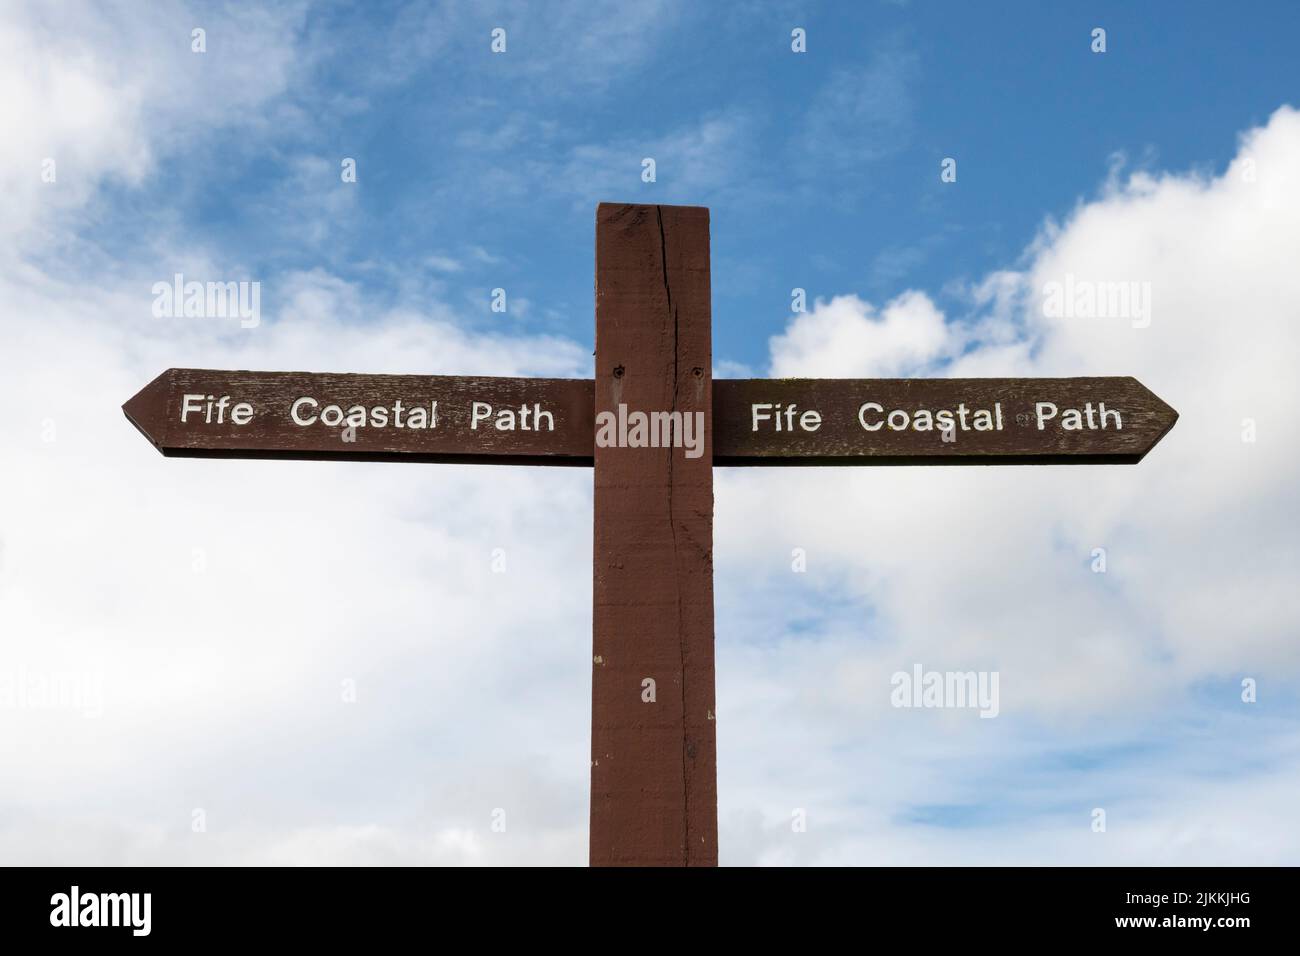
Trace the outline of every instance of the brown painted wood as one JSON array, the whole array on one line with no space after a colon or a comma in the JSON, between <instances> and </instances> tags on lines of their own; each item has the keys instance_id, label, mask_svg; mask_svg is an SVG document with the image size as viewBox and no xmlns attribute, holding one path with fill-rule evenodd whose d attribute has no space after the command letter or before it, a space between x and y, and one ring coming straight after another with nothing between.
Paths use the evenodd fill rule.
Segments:
<instances>
[{"instance_id":1,"label":"brown painted wood","mask_svg":"<svg viewBox=\"0 0 1300 956\"><path fill-rule=\"evenodd\" d=\"M123 406L128 416L163 453L170 456L374 460L592 465L594 427L593 380L360 375L171 369ZM1137 462L1174 426L1178 413L1132 377L1097 378L850 380L816 379L717 380L713 385L713 462L718 466L948 464L1120 464ZM303 394L348 407L390 405L396 399L439 402L438 428L430 430L357 428L354 443L342 442L342 428L294 425L288 410ZM869 425L886 418L888 411L948 410L955 414L961 408L998 410L1002 427L989 431L954 428L947 443L940 427L866 430L857 416L867 402L879 404L885 412L867 411ZM553 412L555 431L468 429L472 401L487 401L496 409L539 405ZM190 393L251 402L257 414L248 425L206 423L201 415L180 422L183 395ZM1109 415L1106 428L1071 430L1061 427L1065 408L1085 409L1094 406L1094 421L1100 424L1099 407L1119 414L1120 428ZM1036 402L1051 402L1061 411L1040 430L1035 415ZM799 427L808 412L818 413L816 430ZM754 405L768 416L754 429Z\"/></svg>"},{"instance_id":2,"label":"brown painted wood","mask_svg":"<svg viewBox=\"0 0 1300 956\"><path fill-rule=\"evenodd\" d=\"M1127 463L1139 461L1177 421L1177 413L1132 378L874 380L711 380L709 216L704 208L602 204L597 211L596 284L596 378L580 380L169 369L123 406L125 414L162 453L170 456L593 465L595 488L590 862L594 865L717 865L717 829L712 570L713 465ZM702 454L691 458L683 448L605 447L596 441L599 413L616 412L621 404L631 411L700 413L705 423ZM293 408L304 397L314 401L305 416L338 405L338 422L295 422ZM422 427L396 427L397 402L428 410ZM550 428L524 427L523 409L548 411ZM493 411L471 428L473 402L486 402ZM1056 405L1056 414L1039 427L1038 402ZM343 415L358 407L365 423L350 429ZM515 411L514 428L498 428L502 409ZM1065 428L1066 409L1079 409L1079 428ZM888 415L895 410L908 424L890 428ZM952 412L954 427L945 430L939 411ZM918 430L911 424L929 414L932 427ZM987 410L989 427L981 429L975 410ZM755 427L755 405L768 415Z\"/></svg>"},{"instance_id":3,"label":"brown painted wood","mask_svg":"<svg viewBox=\"0 0 1300 956\"><path fill-rule=\"evenodd\" d=\"M1050 464L1135 464L1172 428L1179 415L1132 377L1058 378L849 380L820 379L718 380L714 389L714 464L721 465ZM1043 428L1039 428L1038 403L1050 403L1058 411L1043 406ZM891 428L888 415L898 409L893 423L902 428ZM1066 410L1078 410L1077 419Z\"/></svg>"},{"instance_id":4,"label":"brown painted wood","mask_svg":"<svg viewBox=\"0 0 1300 956\"><path fill-rule=\"evenodd\" d=\"M592 743L590 861L592 865L717 865L717 840L712 539L713 505L711 435L711 321L708 212L705 208L600 204L596 214L596 413L616 411L621 402L629 411L702 413L706 425L703 455L691 460L682 448L595 447L594 455L594 567ZM654 681L654 702L647 702L647 678Z\"/></svg>"},{"instance_id":5,"label":"brown painted wood","mask_svg":"<svg viewBox=\"0 0 1300 956\"><path fill-rule=\"evenodd\" d=\"M298 459L591 465L593 426L592 382L588 380L402 375L378 375L168 369L123 406L124 413L164 455L185 457L288 458ZM331 404L345 411L359 407L365 410L367 424L352 429L319 421ZM424 408L424 423L434 422L433 403L437 402L435 427L408 428L413 409ZM232 420L232 409L247 402L252 417L243 425ZM317 404L300 406L298 419L319 419L309 426L295 423L292 406L306 397ZM216 407L207 415L207 397L231 399L218 419ZM511 431L495 427L502 409L515 412ZM475 401L492 407L493 415L474 421ZM186 412L186 395L201 397L199 413ZM399 400L404 427L396 427ZM383 424L374 409L388 409ZM550 415L536 417L538 407Z\"/></svg>"}]
</instances>

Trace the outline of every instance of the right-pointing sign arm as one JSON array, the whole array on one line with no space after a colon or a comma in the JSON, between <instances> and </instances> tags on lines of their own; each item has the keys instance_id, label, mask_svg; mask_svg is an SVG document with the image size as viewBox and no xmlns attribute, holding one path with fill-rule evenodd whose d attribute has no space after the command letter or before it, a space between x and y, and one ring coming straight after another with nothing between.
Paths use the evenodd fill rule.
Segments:
<instances>
[{"instance_id":1,"label":"right-pointing sign arm","mask_svg":"<svg viewBox=\"0 0 1300 956\"><path fill-rule=\"evenodd\" d=\"M1132 377L949 379L776 379L714 380L714 460L717 465L884 464L1098 464L1138 462L1177 421L1177 413Z\"/></svg>"}]
</instances>

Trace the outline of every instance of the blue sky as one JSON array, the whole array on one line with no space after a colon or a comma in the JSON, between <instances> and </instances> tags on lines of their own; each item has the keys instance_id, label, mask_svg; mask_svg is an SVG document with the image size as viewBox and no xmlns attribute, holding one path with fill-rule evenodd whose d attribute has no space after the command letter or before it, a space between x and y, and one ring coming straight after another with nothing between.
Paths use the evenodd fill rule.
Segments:
<instances>
[{"instance_id":1,"label":"blue sky","mask_svg":"<svg viewBox=\"0 0 1300 956\"><path fill-rule=\"evenodd\" d=\"M301 121L262 129L254 144L224 137L159 176L146 195L168 194L165 214L230 254L271 286L278 272L326 266L383 296L434 278L485 325L501 321L488 310L489 290L499 286L528 303L510 313L515 328L590 340L593 208L599 200L705 204L712 208L716 356L761 367L769 336L782 331L794 286L822 297L853 291L886 298L909 286L927 288L949 306L943 290L1015 261L1047 216L1060 218L1097 189L1117 154L1130 167L1221 170L1235 152L1237 131L1262 121L1300 85L1292 65L1300 7L1265 2L1226 28L1221 4L1097 3L1068 11L1032 2L989 4L742 4L721 12L702 5L648 4L628 16L636 33L584 39L582 14L556 20L493 4L465 6L453 17L400 4L327 5L307 11L296 31L314 50L305 81L288 89L283 110ZM239 36L213 35L209 54L183 64L199 76L217 59L247 56ZM808 53L792 54L789 33L795 24L808 30ZM491 55L488 35L495 26L507 28L507 53ZM939 182L939 162L949 156L958 160L958 183ZM340 158L358 160L358 184L339 182ZM658 182L641 183L641 158L656 158ZM1107 29L1107 53L1090 52L1092 28ZM381 253L389 272L371 268Z\"/></svg>"},{"instance_id":2,"label":"blue sky","mask_svg":"<svg viewBox=\"0 0 1300 956\"><path fill-rule=\"evenodd\" d=\"M591 476L582 470L162 460L120 416L120 404L167 366L577 376L591 374L594 207L601 201L692 203L711 208L715 366L720 374L839 376L1134 375L1181 412L1177 428L1136 468L717 469L715 530L720 822L723 863L1294 863L1300 856L1294 805L1300 782L1300 558L1290 517L1300 470L1297 378L1300 222L1299 6L1289 3L620 3L160 4L145 18L134 3L8 4L0 17L0 447L0 673L73 673L103 683L102 713L0 707L0 860L77 863L584 863L589 759ZM890 707L890 675L914 667L1000 674L999 717ZM260 326L154 317L151 286L173 276L262 283ZM1064 275L1150 283L1152 322L1051 320L1036 296ZM808 53L790 52L792 28L807 29ZM507 53L490 53L492 28L507 29ZM809 312L790 312L794 287L807 289ZM957 183L939 182L945 157L957 159ZM504 835L488 828L502 806L513 821ZM504 316L488 307L496 287L509 294ZM193 28L206 29L207 52L190 52ZM657 182L641 182L642 158L656 159ZM357 183L340 180L342 159L356 159ZM1089 51L1096 26L1107 30L1105 54Z\"/></svg>"}]
</instances>

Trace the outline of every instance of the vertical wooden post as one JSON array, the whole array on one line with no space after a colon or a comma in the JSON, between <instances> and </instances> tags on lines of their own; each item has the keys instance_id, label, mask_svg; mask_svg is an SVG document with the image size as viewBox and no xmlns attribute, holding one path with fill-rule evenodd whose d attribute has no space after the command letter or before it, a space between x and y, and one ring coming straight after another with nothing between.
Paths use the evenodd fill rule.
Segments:
<instances>
[{"instance_id":1,"label":"vertical wooden post","mask_svg":"<svg viewBox=\"0 0 1300 956\"><path fill-rule=\"evenodd\" d=\"M687 458L686 448L596 447L594 462L594 541L593 690L590 863L594 865L717 865L717 828L712 547L713 504L710 258L708 209L697 207L600 204L596 224L596 412L677 412L703 415L702 455Z\"/></svg>"}]
</instances>

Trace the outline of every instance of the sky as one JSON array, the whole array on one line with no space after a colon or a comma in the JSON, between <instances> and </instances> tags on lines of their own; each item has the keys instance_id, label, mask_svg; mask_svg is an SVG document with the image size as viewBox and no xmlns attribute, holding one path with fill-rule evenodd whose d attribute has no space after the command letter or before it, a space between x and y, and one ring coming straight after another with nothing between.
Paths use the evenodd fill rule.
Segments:
<instances>
[{"instance_id":1,"label":"sky","mask_svg":"<svg viewBox=\"0 0 1300 956\"><path fill-rule=\"evenodd\" d=\"M1294 65L1300 8L1290 2L1050 4L686 2L151 4L5 1L0 7L0 705L0 864L585 864L591 668L591 474L584 469L162 459L121 416L120 405L166 367L590 377L594 220L598 201L701 204L711 209L715 376L1135 376L1181 413L1177 427L1136 467L716 469L715 534L720 861L725 865L950 864L1294 864L1300 861L1300 602L1295 489L1300 478L1300 270L1300 74ZM155 317L153 285L178 273L202 280L260 282L260 322ZM917 667L999 675L998 714L893 707L891 675ZM1150 321L1048 316L1042 290L1065 277L1146 285Z\"/></svg>"}]
</instances>

